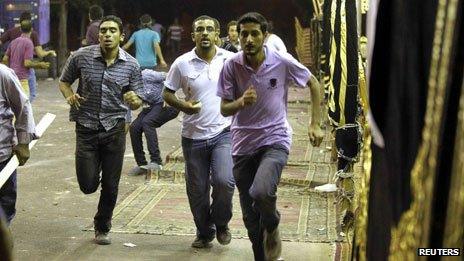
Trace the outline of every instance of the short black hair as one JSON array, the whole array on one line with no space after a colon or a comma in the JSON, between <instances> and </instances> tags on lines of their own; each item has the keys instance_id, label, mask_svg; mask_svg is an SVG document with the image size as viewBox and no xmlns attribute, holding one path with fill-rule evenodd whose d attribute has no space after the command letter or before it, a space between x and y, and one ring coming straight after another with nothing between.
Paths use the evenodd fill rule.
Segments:
<instances>
[{"instance_id":1,"label":"short black hair","mask_svg":"<svg viewBox=\"0 0 464 261\"><path fill-rule=\"evenodd\" d=\"M32 24L31 20L24 20L20 22L20 28L22 33L28 33L32 31Z\"/></svg>"},{"instance_id":2,"label":"short black hair","mask_svg":"<svg viewBox=\"0 0 464 261\"><path fill-rule=\"evenodd\" d=\"M119 30L122 35L123 31L123 27L122 20L118 17L114 15L109 15L104 17L103 17L99 25L99 27L100 27L102 23L109 21L113 21L113 22L117 23Z\"/></svg>"},{"instance_id":3,"label":"short black hair","mask_svg":"<svg viewBox=\"0 0 464 261\"><path fill-rule=\"evenodd\" d=\"M218 20L207 15L202 15L194 19L194 21L192 23L192 32L196 31L195 30L195 23L200 20L212 20L214 23L216 28L214 29L218 30L219 24Z\"/></svg>"},{"instance_id":4,"label":"short black hair","mask_svg":"<svg viewBox=\"0 0 464 261\"><path fill-rule=\"evenodd\" d=\"M146 27L147 28L151 26L152 24L152 19L150 15L148 14L143 14L139 19L139 21L142 27Z\"/></svg>"},{"instance_id":5,"label":"short black hair","mask_svg":"<svg viewBox=\"0 0 464 261\"><path fill-rule=\"evenodd\" d=\"M234 20L230 21L227 25L227 32L228 32L231 26L236 26L237 28L237 21Z\"/></svg>"},{"instance_id":6,"label":"short black hair","mask_svg":"<svg viewBox=\"0 0 464 261\"><path fill-rule=\"evenodd\" d=\"M245 14L240 17L237 23L237 30L239 34L240 32L240 26L241 24L250 23L255 23L260 25L261 32L263 33L263 34L267 32L267 28L268 24L265 18L260 13L254 12L250 12Z\"/></svg>"},{"instance_id":7,"label":"short black hair","mask_svg":"<svg viewBox=\"0 0 464 261\"><path fill-rule=\"evenodd\" d=\"M30 12L26 11L22 13L21 14L19 20L21 22L25 20L32 20L32 16Z\"/></svg>"},{"instance_id":8,"label":"short black hair","mask_svg":"<svg viewBox=\"0 0 464 261\"><path fill-rule=\"evenodd\" d=\"M98 5L93 5L89 7L89 16L91 20L98 20L102 19L104 12L102 8Z\"/></svg>"}]
</instances>

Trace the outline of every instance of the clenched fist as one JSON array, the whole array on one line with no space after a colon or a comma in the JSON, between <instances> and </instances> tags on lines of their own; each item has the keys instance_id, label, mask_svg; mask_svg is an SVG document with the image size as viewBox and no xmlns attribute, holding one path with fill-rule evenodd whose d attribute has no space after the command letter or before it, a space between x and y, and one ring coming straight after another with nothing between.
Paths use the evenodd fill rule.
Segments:
<instances>
[{"instance_id":1,"label":"clenched fist","mask_svg":"<svg viewBox=\"0 0 464 261\"><path fill-rule=\"evenodd\" d=\"M324 134L319 125L317 124L311 124L309 127L308 134L311 143L314 147L318 147L321 143L323 139Z\"/></svg>"},{"instance_id":2,"label":"clenched fist","mask_svg":"<svg viewBox=\"0 0 464 261\"><path fill-rule=\"evenodd\" d=\"M131 110L135 110L139 108L142 104L142 101L137 95L134 91L128 91L123 95L123 99L129 106Z\"/></svg>"},{"instance_id":3,"label":"clenched fist","mask_svg":"<svg viewBox=\"0 0 464 261\"><path fill-rule=\"evenodd\" d=\"M242 107L250 106L254 104L256 102L257 98L257 93L254 87L255 86L249 86L249 87L243 94L241 98L242 100Z\"/></svg>"}]
</instances>

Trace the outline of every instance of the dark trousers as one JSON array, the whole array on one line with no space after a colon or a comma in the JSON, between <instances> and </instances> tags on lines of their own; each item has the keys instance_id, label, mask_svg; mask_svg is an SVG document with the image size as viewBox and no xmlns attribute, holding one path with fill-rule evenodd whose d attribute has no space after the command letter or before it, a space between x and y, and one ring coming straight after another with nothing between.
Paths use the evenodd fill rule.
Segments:
<instances>
[{"instance_id":1,"label":"dark trousers","mask_svg":"<svg viewBox=\"0 0 464 261\"><path fill-rule=\"evenodd\" d=\"M111 228L111 220L114 208L117 200L118 188L122 167L125 148L124 120L120 120L115 127L108 131L103 129L95 130L90 129L76 123L76 171L78 181L81 191L87 194L95 193L101 182L101 193L97 212L94 218L95 231L108 232Z\"/></svg>"},{"instance_id":2,"label":"dark trousers","mask_svg":"<svg viewBox=\"0 0 464 261\"><path fill-rule=\"evenodd\" d=\"M271 233L278 225L280 221L280 215L276 208L276 202L277 198L276 194L278 183L279 183L283 167L286 165L288 157L288 151L283 145L275 145L265 146L259 149L255 153L248 155L233 156L234 166L233 171L235 180L239 193L244 224L247 229L249 238L252 243L253 251L255 260L264 260L263 239L264 228Z\"/></svg>"},{"instance_id":3,"label":"dark trousers","mask_svg":"<svg viewBox=\"0 0 464 261\"><path fill-rule=\"evenodd\" d=\"M202 238L209 239L214 237L215 229L226 227L232 217L232 200L235 186L232 171L231 139L229 130L225 130L211 139L203 140L195 140L186 138L182 138L182 145L186 168L185 176L186 180L186 188L191 210L197 230L197 236ZM213 189L211 196L212 200L212 204L210 204L210 189L211 185Z\"/></svg>"},{"instance_id":4,"label":"dark trousers","mask_svg":"<svg viewBox=\"0 0 464 261\"><path fill-rule=\"evenodd\" d=\"M16 169L8 179L3 185L0 189L0 208L2 208L5 215L6 220L7 224L10 224L15 215L16 211L15 207L17 196L17 174ZM0 163L0 172L6 166L9 160L9 159Z\"/></svg>"},{"instance_id":5,"label":"dark trousers","mask_svg":"<svg viewBox=\"0 0 464 261\"><path fill-rule=\"evenodd\" d=\"M162 103L160 103L144 109L139 113L137 118L133 121L130 127L130 133L131 143L135 159L138 166L147 165L147 163L143 149L142 133L144 133L147 141L147 145L150 156L150 161L158 164L162 164L162 161L159 148L156 128L159 128L167 122L177 117L180 111L170 106L164 107Z\"/></svg>"}]
</instances>

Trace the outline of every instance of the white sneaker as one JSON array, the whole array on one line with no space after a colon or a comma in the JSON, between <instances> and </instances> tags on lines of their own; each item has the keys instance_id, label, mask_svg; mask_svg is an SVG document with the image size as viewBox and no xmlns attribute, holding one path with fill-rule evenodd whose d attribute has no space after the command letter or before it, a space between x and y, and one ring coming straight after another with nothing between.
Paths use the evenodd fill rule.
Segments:
<instances>
[{"instance_id":1,"label":"white sneaker","mask_svg":"<svg viewBox=\"0 0 464 261\"><path fill-rule=\"evenodd\" d=\"M335 192L337 191L337 187L336 184L329 183L327 184L315 187L315 190L321 192L327 192L325 193Z\"/></svg>"}]
</instances>

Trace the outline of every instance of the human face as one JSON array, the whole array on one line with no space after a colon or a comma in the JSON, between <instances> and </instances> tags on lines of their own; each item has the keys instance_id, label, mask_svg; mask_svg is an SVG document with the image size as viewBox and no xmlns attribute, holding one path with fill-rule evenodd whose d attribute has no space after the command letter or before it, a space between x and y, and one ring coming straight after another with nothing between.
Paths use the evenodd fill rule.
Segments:
<instances>
[{"instance_id":1,"label":"human face","mask_svg":"<svg viewBox=\"0 0 464 261\"><path fill-rule=\"evenodd\" d=\"M235 25L233 25L228 28L228 32L229 40L233 42L237 42L238 38L237 26Z\"/></svg>"},{"instance_id":2,"label":"human face","mask_svg":"<svg viewBox=\"0 0 464 261\"><path fill-rule=\"evenodd\" d=\"M195 43L197 48L205 49L206 50L214 47L218 36L218 33L215 27L215 24L213 20L208 19L206 20L199 20L195 22L194 27L194 31L192 34L192 39Z\"/></svg>"},{"instance_id":3,"label":"human face","mask_svg":"<svg viewBox=\"0 0 464 261\"><path fill-rule=\"evenodd\" d=\"M244 52L248 56L252 56L256 55L262 51L265 36L261 30L260 24L251 22L249 23L240 24L240 36L239 34L240 43Z\"/></svg>"},{"instance_id":4,"label":"human face","mask_svg":"<svg viewBox=\"0 0 464 261\"><path fill-rule=\"evenodd\" d=\"M105 21L100 25L99 30L99 39L101 47L107 49L113 49L118 48L121 41L123 41L123 36L120 31L117 23L113 21Z\"/></svg>"}]
</instances>

